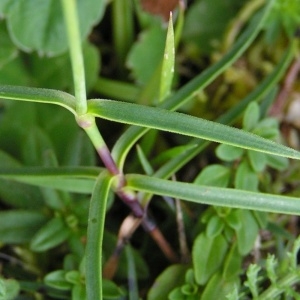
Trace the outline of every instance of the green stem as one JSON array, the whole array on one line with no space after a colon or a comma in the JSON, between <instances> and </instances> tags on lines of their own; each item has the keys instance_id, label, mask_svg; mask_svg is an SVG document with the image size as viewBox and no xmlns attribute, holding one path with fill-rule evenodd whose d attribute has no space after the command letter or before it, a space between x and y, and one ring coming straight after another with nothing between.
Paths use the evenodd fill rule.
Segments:
<instances>
[{"instance_id":1,"label":"green stem","mask_svg":"<svg viewBox=\"0 0 300 300\"><path fill-rule=\"evenodd\" d=\"M120 173L114 161L108 148L99 131L95 122L94 118L89 116L85 116L78 121L79 125L83 128L92 142L103 163L109 172L113 175L117 175Z\"/></svg>"},{"instance_id":2,"label":"green stem","mask_svg":"<svg viewBox=\"0 0 300 300\"><path fill-rule=\"evenodd\" d=\"M76 4L76 0L62 0L63 11L66 25L69 48L72 67L73 76L75 93L76 103L76 111L78 115L82 115L87 112L86 93L85 78L84 63L81 45L81 40L79 22Z\"/></svg>"},{"instance_id":3,"label":"green stem","mask_svg":"<svg viewBox=\"0 0 300 300\"><path fill-rule=\"evenodd\" d=\"M98 177L95 185L90 204L87 235L86 258L86 279L87 299L103 299L102 290L102 249L104 228L106 211L106 207L109 190L111 186L112 180L108 172L104 171Z\"/></svg>"}]
</instances>

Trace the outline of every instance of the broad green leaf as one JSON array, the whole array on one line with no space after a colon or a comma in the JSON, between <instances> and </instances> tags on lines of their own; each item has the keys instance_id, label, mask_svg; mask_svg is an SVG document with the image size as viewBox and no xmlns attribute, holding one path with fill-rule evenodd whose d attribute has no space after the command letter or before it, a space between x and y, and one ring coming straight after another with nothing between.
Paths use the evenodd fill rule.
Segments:
<instances>
[{"instance_id":1,"label":"broad green leaf","mask_svg":"<svg viewBox=\"0 0 300 300\"><path fill-rule=\"evenodd\" d=\"M162 272L156 279L154 283L150 289L147 296L147 300L164 300L168 299L168 294L176 287L184 283L185 270L186 271L187 270L187 266L181 265L171 265Z\"/></svg>"},{"instance_id":2,"label":"broad green leaf","mask_svg":"<svg viewBox=\"0 0 300 300\"><path fill-rule=\"evenodd\" d=\"M300 202L299 198L279 195L275 195L264 193L253 192L236 189L201 186L189 183L177 182L141 175L135 175L131 174L126 176L128 188L153 194L172 197L197 203L212 205L216 206L231 207L256 210L260 211L275 212L283 214L289 214L296 215L300 214Z\"/></svg>"},{"instance_id":3,"label":"broad green leaf","mask_svg":"<svg viewBox=\"0 0 300 300\"><path fill-rule=\"evenodd\" d=\"M223 187L227 187L230 179L230 169L224 166L220 165L210 165L206 167L201 171L201 172L196 178L194 182L195 184L213 186Z\"/></svg>"},{"instance_id":4,"label":"broad green leaf","mask_svg":"<svg viewBox=\"0 0 300 300\"><path fill-rule=\"evenodd\" d=\"M273 168L278 170L281 171L285 170L287 168L289 164L289 160L287 158L283 157L275 156L271 155L267 155L266 157L267 161L267 164Z\"/></svg>"},{"instance_id":5,"label":"broad green leaf","mask_svg":"<svg viewBox=\"0 0 300 300\"><path fill-rule=\"evenodd\" d=\"M66 271L62 270L57 270L47 274L44 278L44 280L45 284L49 286L60 290L64 290L66 291L71 290L72 284L66 280L65 275L66 275Z\"/></svg>"},{"instance_id":6,"label":"broad green leaf","mask_svg":"<svg viewBox=\"0 0 300 300\"><path fill-rule=\"evenodd\" d=\"M18 55L13 59L9 61L1 68L0 69L0 85L11 85L26 86L30 85L32 79L28 73L28 71L20 55Z\"/></svg>"},{"instance_id":7,"label":"broad green leaf","mask_svg":"<svg viewBox=\"0 0 300 300\"><path fill-rule=\"evenodd\" d=\"M255 172L260 172L264 170L266 166L267 162L267 154L254 151L248 150L247 153L249 160L251 166Z\"/></svg>"},{"instance_id":8,"label":"broad green leaf","mask_svg":"<svg viewBox=\"0 0 300 300\"><path fill-rule=\"evenodd\" d=\"M1 85L0 88L0 99L20 100L25 101L35 102L48 103L54 104L62 106L70 111L76 116L75 105L75 98L71 95L61 91L52 90L48 89L37 88L33 88L17 86Z\"/></svg>"},{"instance_id":9,"label":"broad green leaf","mask_svg":"<svg viewBox=\"0 0 300 300\"><path fill-rule=\"evenodd\" d=\"M247 131L252 131L257 124L259 120L260 116L260 112L259 105L255 102L253 102L249 104L245 112L243 119L243 129Z\"/></svg>"},{"instance_id":10,"label":"broad green leaf","mask_svg":"<svg viewBox=\"0 0 300 300\"><path fill-rule=\"evenodd\" d=\"M219 272L215 274L214 274L205 287L205 288L200 299L203 300L207 300L218 299L223 300L227 299L226 297L239 283L239 279L237 278L229 278L231 279L222 278L222 276Z\"/></svg>"},{"instance_id":11,"label":"broad green leaf","mask_svg":"<svg viewBox=\"0 0 300 300\"><path fill-rule=\"evenodd\" d=\"M251 212L247 210L239 210L238 212L240 223L241 221L241 227L240 227L236 230L237 238L238 250L240 254L244 256L248 254L252 249L254 246L255 240L257 237L259 228L255 218Z\"/></svg>"},{"instance_id":12,"label":"broad green leaf","mask_svg":"<svg viewBox=\"0 0 300 300\"><path fill-rule=\"evenodd\" d=\"M244 152L245 151L241 148L238 148L230 145L224 144L220 144L216 149L216 156L224 161L233 161L239 159L240 159Z\"/></svg>"},{"instance_id":13,"label":"broad green leaf","mask_svg":"<svg viewBox=\"0 0 300 300\"><path fill-rule=\"evenodd\" d=\"M70 60L68 53L53 57L42 57L37 54L33 54L28 57L27 65L30 70L30 74L33 78L35 87L47 88L52 89L62 90L72 92L73 90L73 81ZM87 90L89 91L95 84L100 70L100 64L99 57L96 47L88 43L84 43L82 48L84 58L86 79Z\"/></svg>"},{"instance_id":14,"label":"broad green leaf","mask_svg":"<svg viewBox=\"0 0 300 300\"><path fill-rule=\"evenodd\" d=\"M86 299L86 290L84 285L82 284L76 284L78 285L74 285L72 289L72 300L79 300Z\"/></svg>"},{"instance_id":15,"label":"broad green leaf","mask_svg":"<svg viewBox=\"0 0 300 300\"><path fill-rule=\"evenodd\" d=\"M5 23L2 21L0 21L0 46L1 44L0 53L0 69L6 64L10 61L14 59L18 54L18 50L17 49L13 44L10 39L8 33L6 29Z\"/></svg>"},{"instance_id":16,"label":"broad green leaf","mask_svg":"<svg viewBox=\"0 0 300 300\"><path fill-rule=\"evenodd\" d=\"M147 84L153 75L160 63L163 56L165 39L165 30L161 27L160 21L141 33L139 40L135 43L131 49L127 58L127 65L132 71L133 76L138 83L143 85Z\"/></svg>"},{"instance_id":17,"label":"broad green leaf","mask_svg":"<svg viewBox=\"0 0 300 300\"><path fill-rule=\"evenodd\" d=\"M232 228L236 230L237 230L241 227L241 223L239 219L239 215L238 210L234 209L226 216L226 223Z\"/></svg>"},{"instance_id":18,"label":"broad green leaf","mask_svg":"<svg viewBox=\"0 0 300 300\"><path fill-rule=\"evenodd\" d=\"M266 118L262 120L257 124L252 132L265 138L272 139L274 139L278 137L279 133L279 127L278 120L274 118Z\"/></svg>"},{"instance_id":19,"label":"broad green leaf","mask_svg":"<svg viewBox=\"0 0 300 300\"><path fill-rule=\"evenodd\" d=\"M63 167L59 168L35 167L29 167L25 168L0 168L0 178L11 179L21 182L26 183L33 185L52 188L66 191L82 193L86 193L90 194L93 188L93 186L98 175L103 169L94 167ZM1 192L1 185L2 181L0 181L0 194ZM22 186L19 183L18 186Z\"/></svg>"},{"instance_id":20,"label":"broad green leaf","mask_svg":"<svg viewBox=\"0 0 300 300\"><path fill-rule=\"evenodd\" d=\"M18 281L14 279L2 279L0 276L0 300L15 300L18 295L20 291L20 285Z\"/></svg>"},{"instance_id":21,"label":"broad green leaf","mask_svg":"<svg viewBox=\"0 0 300 300\"><path fill-rule=\"evenodd\" d=\"M110 100L99 100L90 100L88 103L88 113L94 116L118 122L167 131L208 140L240 147L244 148L291 158L300 159L300 153L297 151L282 145L273 142L239 129L203 119L176 112L172 112L167 110L135 104L121 102Z\"/></svg>"},{"instance_id":22,"label":"broad green leaf","mask_svg":"<svg viewBox=\"0 0 300 300\"><path fill-rule=\"evenodd\" d=\"M183 31L182 37L184 42L188 44L196 45L201 53L209 54L212 51L214 43L221 38L230 20L234 17L244 1L224 1L220 2L217 0L203 0L201 1L197 1L193 3L187 12L186 20Z\"/></svg>"},{"instance_id":23,"label":"broad green leaf","mask_svg":"<svg viewBox=\"0 0 300 300\"><path fill-rule=\"evenodd\" d=\"M226 253L228 248L227 242L223 235L219 235L213 238L207 237L203 232L195 239L192 251L193 264L195 275L196 282L200 285L204 285L209 279L221 266Z\"/></svg>"},{"instance_id":24,"label":"broad green leaf","mask_svg":"<svg viewBox=\"0 0 300 300\"><path fill-rule=\"evenodd\" d=\"M88 299L102 299L106 285L106 284L102 279L102 254L103 236L106 210L106 206L110 188L113 180L107 171L103 171L98 177L96 181L91 199L90 206L87 234L86 257L86 287Z\"/></svg>"},{"instance_id":25,"label":"broad green leaf","mask_svg":"<svg viewBox=\"0 0 300 300\"><path fill-rule=\"evenodd\" d=\"M243 161L238 167L235 176L234 184L235 188L243 190L256 191L258 190L258 186L259 180L257 174L253 171L251 167L247 161Z\"/></svg>"},{"instance_id":26,"label":"broad green leaf","mask_svg":"<svg viewBox=\"0 0 300 300\"><path fill-rule=\"evenodd\" d=\"M123 294L121 291L121 289L113 282L109 280L105 279L103 279L103 296L105 300L116 300L120 299ZM101 299L103 298L98 298Z\"/></svg>"},{"instance_id":27,"label":"broad green leaf","mask_svg":"<svg viewBox=\"0 0 300 300\"><path fill-rule=\"evenodd\" d=\"M206 229L206 233L207 237L211 238L215 238L216 236L220 235L223 230L225 225L224 222L219 216L216 215L209 219Z\"/></svg>"},{"instance_id":28,"label":"broad green leaf","mask_svg":"<svg viewBox=\"0 0 300 300\"><path fill-rule=\"evenodd\" d=\"M175 49L174 32L173 28L172 15L170 17L167 34L164 53L162 65L160 84L160 89L159 100L162 101L168 96L171 90L171 87L174 73L175 63Z\"/></svg>"},{"instance_id":29,"label":"broad green leaf","mask_svg":"<svg viewBox=\"0 0 300 300\"><path fill-rule=\"evenodd\" d=\"M24 51L36 51L41 54L56 55L67 50L68 45L62 9L61 1L53 0L45 0L36 2L35 0L9 0L4 10L4 12L8 26L10 35L15 44ZM105 1L101 0L76 0L80 26L81 38L85 39L91 30L92 26L99 22L104 10Z\"/></svg>"},{"instance_id":30,"label":"broad green leaf","mask_svg":"<svg viewBox=\"0 0 300 300\"><path fill-rule=\"evenodd\" d=\"M31 250L38 252L42 252L50 249L56 246L57 246L63 242L68 238L70 234L70 230L65 223L60 217L55 217L42 227L40 229L34 236L31 242L30 246Z\"/></svg>"},{"instance_id":31,"label":"broad green leaf","mask_svg":"<svg viewBox=\"0 0 300 300\"><path fill-rule=\"evenodd\" d=\"M46 223L47 219L43 214L37 211L29 210L10 210L6 211L0 211L0 242L10 244L18 244L28 242L32 239L33 234L38 231L40 227Z\"/></svg>"},{"instance_id":32,"label":"broad green leaf","mask_svg":"<svg viewBox=\"0 0 300 300\"><path fill-rule=\"evenodd\" d=\"M225 259L224 265L223 267L222 278L227 281L227 280L234 279L238 278L238 277L242 271L241 264L242 266L243 257L238 251L237 247L237 243L234 243L231 247Z\"/></svg>"}]
</instances>

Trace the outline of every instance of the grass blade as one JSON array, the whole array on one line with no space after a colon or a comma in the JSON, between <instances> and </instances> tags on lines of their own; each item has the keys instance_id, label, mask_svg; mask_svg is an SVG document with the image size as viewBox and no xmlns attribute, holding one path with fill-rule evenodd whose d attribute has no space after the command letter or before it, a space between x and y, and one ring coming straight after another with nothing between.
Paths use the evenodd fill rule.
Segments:
<instances>
[{"instance_id":1,"label":"grass blade","mask_svg":"<svg viewBox=\"0 0 300 300\"><path fill-rule=\"evenodd\" d=\"M4 168L0 169L0 178L12 180L29 184L36 186L45 187L67 191L69 192L84 193L90 194L92 192L95 181L98 175L103 169L94 167L62 167L58 168L36 167L27 167L23 168Z\"/></svg>"},{"instance_id":2,"label":"grass blade","mask_svg":"<svg viewBox=\"0 0 300 300\"><path fill-rule=\"evenodd\" d=\"M153 194L171 197L189 201L200 204L204 204L227 207L233 207L237 208L288 214L299 215L300 213L300 202L299 198L268 194L245 191L236 189L222 188L203 186L187 183L171 181L142 175L128 175L126 176L128 187L138 191L147 192Z\"/></svg>"},{"instance_id":3,"label":"grass blade","mask_svg":"<svg viewBox=\"0 0 300 300\"><path fill-rule=\"evenodd\" d=\"M235 106L220 117L216 121L223 124L232 124L243 112L247 106L250 102L255 101L259 102L263 97L269 93L280 79L286 70L293 57L294 49L293 45L291 45L283 56L281 60L272 73L267 76L256 89L251 92L247 97L242 100ZM168 178L172 174L177 171L183 166L190 160L202 151L209 143L207 141L196 139L194 139L188 144L191 145L191 149L188 149L185 153L181 154L176 157L172 159L159 169L155 174L156 177L164 178Z\"/></svg>"},{"instance_id":4,"label":"grass blade","mask_svg":"<svg viewBox=\"0 0 300 300\"><path fill-rule=\"evenodd\" d=\"M183 105L192 98L195 93L209 85L212 81L239 58L254 40L260 31L265 19L268 15L270 10L274 3L274 0L268 2L266 6L256 18L255 17L248 27L238 40L231 50L218 62L210 67L192 80L167 99L160 106L173 111ZM127 155L130 150L139 138L143 136L149 129L142 128L130 127L122 136L115 145L112 151L112 155L120 169L122 169Z\"/></svg>"},{"instance_id":5,"label":"grass blade","mask_svg":"<svg viewBox=\"0 0 300 300\"><path fill-rule=\"evenodd\" d=\"M63 107L67 109L75 115L76 115L75 106L75 97L67 93L60 91L50 89L38 88L31 88L27 87L17 86L2 85L0 88L0 99L5 99L26 101L35 102L55 104Z\"/></svg>"},{"instance_id":6,"label":"grass blade","mask_svg":"<svg viewBox=\"0 0 300 300\"><path fill-rule=\"evenodd\" d=\"M180 113L166 110L160 108L156 108L129 103L120 102L111 100L89 100L88 112L94 116L127 124L136 125L144 127L166 131L189 136L231 145L243 148L296 159L300 159L300 152L248 132L218 123Z\"/></svg>"}]
</instances>

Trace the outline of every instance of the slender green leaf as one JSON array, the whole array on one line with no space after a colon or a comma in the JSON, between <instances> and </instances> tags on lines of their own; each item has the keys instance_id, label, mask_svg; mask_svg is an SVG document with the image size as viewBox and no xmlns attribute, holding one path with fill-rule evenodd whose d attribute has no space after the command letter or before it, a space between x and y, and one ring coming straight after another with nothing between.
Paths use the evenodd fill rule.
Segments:
<instances>
[{"instance_id":1,"label":"slender green leaf","mask_svg":"<svg viewBox=\"0 0 300 300\"><path fill-rule=\"evenodd\" d=\"M71 95L64 92L55 90L38 88L33 88L17 86L2 85L0 88L0 99L5 99L27 101L34 102L47 103L54 104L62 106L70 111L76 116L75 105L75 98Z\"/></svg>"},{"instance_id":2,"label":"slender green leaf","mask_svg":"<svg viewBox=\"0 0 300 300\"><path fill-rule=\"evenodd\" d=\"M8 179L16 181L33 185L52 188L66 191L82 193L91 193L96 179L98 174L104 169L95 167L62 167L58 168L48 167L26 167L24 168L0 168L0 178Z\"/></svg>"},{"instance_id":3,"label":"slender green leaf","mask_svg":"<svg viewBox=\"0 0 300 300\"><path fill-rule=\"evenodd\" d=\"M261 84L246 97L242 100L236 105L223 115L215 121L225 124L230 124L234 122L243 112L246 109L247 105L253 101L259 101L267 94L272 91L274 86L282 76L289 65L293 57L293 51L295 44L292 44L283 56L280 62L271 74L263 80ZM193 147L184 153L179 155L171 160L159 169L154 176L166 178L178 170L183 166L190 160L195 156L201 152L209 143L205 141L197 139L193 139L188 145ZM129 136L123 136L120 141L116 145L114 149L116 154L121 150L122 144L126 139L130 140L131 136L133 136L133 131L132 129ZM119 157L124 160L124 155Z\"/></svg>"},{"instance_id":4,"label":"slender green leaf","mask_svg":"<svg viewBox=\"0 0 300 300\"><path fill-rule=\"evenodd\" d=\"M249 46L258 34L270 9L273 5L274 1L269 1L266 7L262 12L259 17L252 22L230 51L217 63L206 70L192 80L164 102L162 104L163 107L169 109L174 110L185 104L188 101L193 98L195 92L205 88L208 85L227 68L236 61ZM119 140L116 144L112 152L114 158L118 166L122 169L126 155L138 139L146 133L147 129L131 127L126 132ZM273 79L271 82L278 79L278 75L283 73L277 70L279 72L276 76L268 78L262 87L255 92L255 97L265 91L266 87L271 83L267 80ZM292 53L290 51L284 59L290 60ZM287 61L280 66L286 68L287 64ZM247 98L247 104L253 100ZM241 109L238 105L239 112L239 114ZM250 97L254 97L252 93ZM237 113L235 109L233 113ZM230 122L224 120L225 123ZM226 117L229 117L228 113Z\"/></svg>"},{"instance_id":5,"label":"slender green leaf","mask_svg":"<svg viewBox=\"0 0 300 300\"><path fill-rule=\"evenodd\" d=\"M111 184L112 184L112 179L107 171L102 171L96 181L91 200L89 214L87 237L86 256L86 279L87 295L88 299L102 299L102 290L105 286L102 281L102 252L103 236L107 201Z\"/></svg>"},{"instance_id":6,"label":"slender green leaf","mask_svg":"<svg viewBox=\"0 0 300 300\"><path fill-rule=\"evenodd\" d=\"M16 244L21 243L28 242L32 239L32 235L42 226L46 223L47 219L43 214L37 211L29 210L11 210L0 212L0 243L7 243Z\"/></svg>"},{"instance_id":7,"label":"slender green leaf","mask_svg":"<svg viewBox=\"0 0 300 300\"><path fill-rule=\"evenodd\" d=\"M300 152L253 134L245 131L218 123L180 113L166 110L160 108L156 108L129 103L121 102L110 100L103 100L98 99L94 100L90 100L88 106L88 112L94 116L118 122L167 131L207 140L223 143L244 148L291 158L300 159Z\"/></svg>"},{"instance_id":8,"label":"slender green leaf","mask_svg":"<svg viewBox=\"0 0 300 300\"><path fill-rule=\"evenodd\" d=\"M159 100L162 101L168 96L171 90L171 87L174 73L175 55L175 49L174 32L173 28L172 15L170 17L167 34L166 40L163 60L162 65L161 77L160 82L160 91Z\"/></svg>"},{"instance_id":9,"label":"slender green leaf","mask_svg":"<svg viewBox=\"0 0 300 300\"><path fill-rule=\"evenodd\" d=\"M207 204L217 206L232 207L262 211L272 212L297 215L300 214L300 202L299 198L261 193L252 192L235 189L201 186L188 183L176 182L166 180L142 175L128 175L126 176L128 187L132 189L159 195L168 196L197 203Z\"/></svg>"}]
</instances>

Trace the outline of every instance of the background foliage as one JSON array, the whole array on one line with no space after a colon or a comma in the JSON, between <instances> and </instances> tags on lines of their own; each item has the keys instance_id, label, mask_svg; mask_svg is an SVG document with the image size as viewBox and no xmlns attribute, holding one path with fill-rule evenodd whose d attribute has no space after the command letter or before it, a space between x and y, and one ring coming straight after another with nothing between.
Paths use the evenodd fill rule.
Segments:
<instances>
[{"instance_id":1,"label":"background foliage","mask_svg":"<svg viewBox=\"0 0 300 300\"><path fill-rule=\"evenodd\" d=\"M298 234L299 161L299 152L283 146L299 149L299 82L297 74L300 67L298 41L300 18L300 0L252 1L237 1L198 0L179 3L173 13L174 26L165 19L165 11L161 16L145 11L147 1L122 1L76 0L88 98L87 114L98 117L97 124L117 166L125 175L126 185L118 189L118 176L105 169L90 140L68 111L48 103L61 105L76 115L75 97L58 91L74 94L73 72L68 52L69 46L62 1L6 0L0 2L0 258L0 299L85 299L92 289L100 290L102 285L104 299L171 299L299 299ZM140 205L148 212L143 221L119 200L136 192ZM93 230L92 223L102 222L102 230ZM103 267L103 280L97 269L98 264ZM37 90L28 87L53 89L59 91ZM220 124L227 124L245 130L241 131Z\"/></svg>"}]
</instances>

